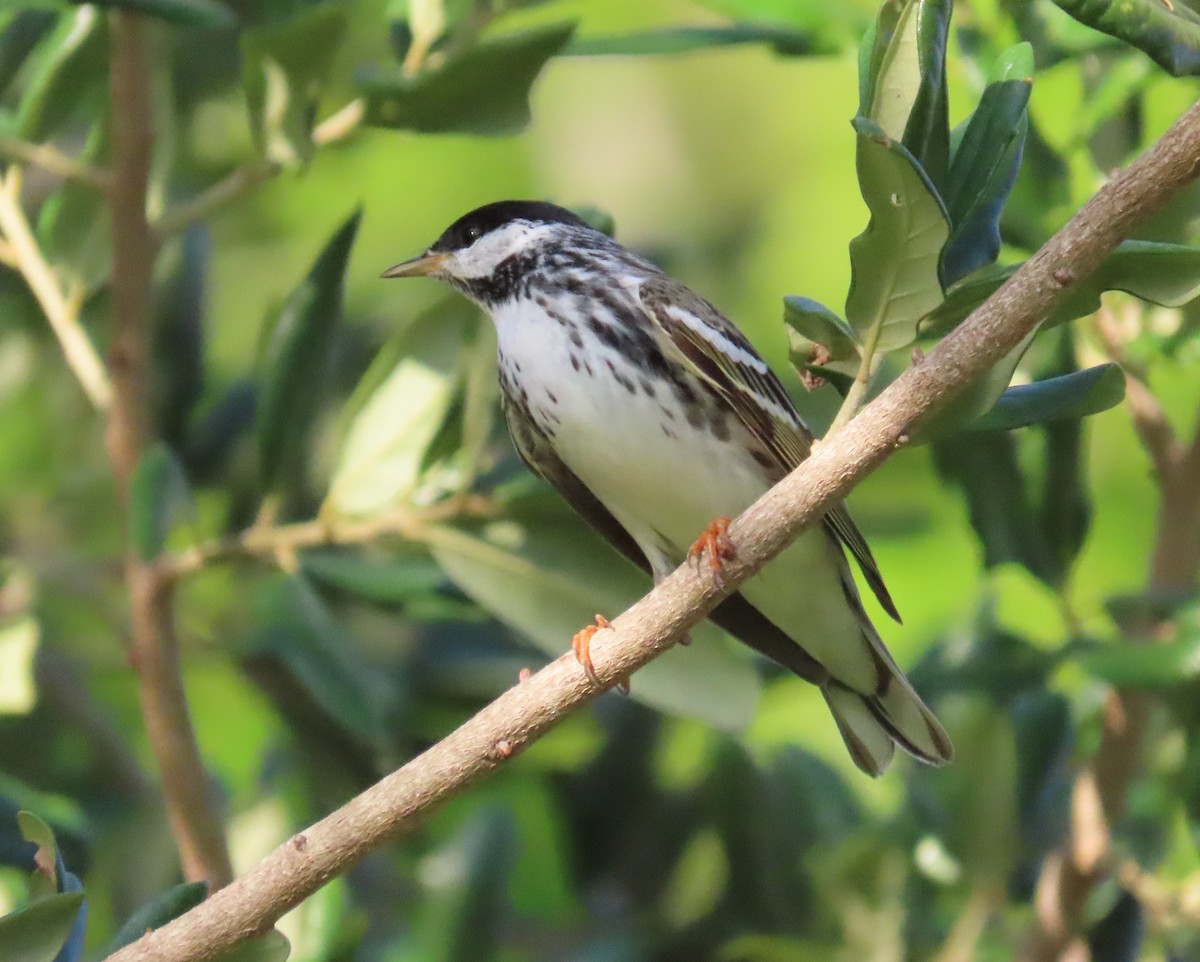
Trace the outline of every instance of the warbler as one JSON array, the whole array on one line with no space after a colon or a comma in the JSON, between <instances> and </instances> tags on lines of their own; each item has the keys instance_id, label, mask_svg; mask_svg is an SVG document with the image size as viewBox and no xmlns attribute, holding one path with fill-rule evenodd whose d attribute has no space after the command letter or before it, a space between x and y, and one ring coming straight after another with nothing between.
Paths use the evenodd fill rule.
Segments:
<instances>
[{"instance_id":1,"label":"warbler","mask_svg":"<svg viewBox=\"0 0 1200 962\"><path fill-rule=\"evenodd\" d=\"M814 440L782 385L739 329L709 302L564 208L538 201L501 201L480 207L455 221L424 253L384 271L384 278L430 276L456 288L488 312L498 332L498 364L504 414L515 447L528 467L553 487L611 545L659 582L688 558L706 556L717 577L731 549L724 527L809 455ZM842 504L716 608L709 617L725 631L820 688L855 765L872 776L884 772L897 746L934 765L953 757L949 737L890 656L864 608L843 550L848 548L885 611L900 620L871 551ZM591 633L608 624L600 617L573 642L582 667L595 680L587 648Z\"/></svg>"}]
</instances>

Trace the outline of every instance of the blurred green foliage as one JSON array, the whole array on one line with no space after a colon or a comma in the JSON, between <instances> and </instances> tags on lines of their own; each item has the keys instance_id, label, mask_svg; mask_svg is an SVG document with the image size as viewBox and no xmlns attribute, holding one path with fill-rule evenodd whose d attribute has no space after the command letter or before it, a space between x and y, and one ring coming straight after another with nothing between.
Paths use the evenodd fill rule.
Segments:
<instances>
[{"instance_id":1,"label":"blurred green foliage","mask_svg":"<svg viewBox=\"0 0 1200 962\"><path fill-rule=\"evenodd\" d=\"M797 404L822 428L862 370L877 390L966 317L1120 165L1157 137L1196 98L1195 82L1167 75L1196 73L1199 20L1181 3L873 1L639 0L112 0L100 5L18 0L0 10L0 158L23 175L20 203L92 341L107 344L108 209L95 185L21 153L35 143L101 168L108 160L106 7L143 11L153 22L156 130L149 209L166 234L158 265L149 408L157 437L135 474L128 535L140 559L180 565L176 604L189 702L239 870L428 745L553 654L598 610L613 616L649 586L519 467L497 423L493 332L471 307L428 286L378 283L380 270L427 245L452 218L489 199L542 196L579 206L727 310L779 371L794 364ZM1151 691L1160 707L1113 849L1120 873L1092 894L1085 920L1094 959L1199 959L1200 609L1186 585L1147 585L1159 495L1120 403L1124 381L1091 319L1099 307L1122 321L1121 360L1149 372L1170 420L1195 407L1200 354L1198 191L1192 190L1119 248L1041 330L856 492L851 501L906 620L887 641L955 738L957 762L937 771L904 763L875 784L855 772L815 691L751 659L708 627L633 678L631 699L609 694L410 835L354 867L230 959L323 962L717 959L727 962L1012 958L1043 860L1066 836L1073 772L1096 752L1107 685ZM99 416L87 405L6 245L0 264L0 962L96 959L197 903L204 889L181 881L127 657L121 529ZM237 538L254 524L271 550ZM1142 644L1148 617L1163 644Z\"/></svg>"}]
</instances>

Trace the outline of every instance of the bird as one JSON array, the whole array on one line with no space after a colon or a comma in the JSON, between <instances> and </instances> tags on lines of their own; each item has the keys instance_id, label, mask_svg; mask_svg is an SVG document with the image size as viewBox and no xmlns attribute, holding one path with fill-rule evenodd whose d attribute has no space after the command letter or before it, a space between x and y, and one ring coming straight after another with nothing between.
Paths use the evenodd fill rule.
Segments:
<instances>
[{"instance_id":1,"label":"bird","mask_svg":"<svg viewBox=\"0 0 1200 962\"><path fill-rule=\"evenodd\" d=\"M711 303L567 209L544 201L505 200L478 207L453 222L427 250L382 272L384 278L431 277L461 292L489 315L496 329L502 409L514 446L528 469L545 481L615 549L659 582L684 562L707 560L716 578L734 550L725 530L729 522L808 457L815 440L782 384L741 331ZM869 546L841 503L715 608L709 617L723 630L820 689L855 766L875 777L889 766L896 746L930 765L948 762L954 753L949 736L890 655L862 604L845 552L850 552L886 613L900 620ZM596 682L587 648L591 634L609 624L601 617L577 635L572 645L585 672Z\"/></svg>"}]
</instances>

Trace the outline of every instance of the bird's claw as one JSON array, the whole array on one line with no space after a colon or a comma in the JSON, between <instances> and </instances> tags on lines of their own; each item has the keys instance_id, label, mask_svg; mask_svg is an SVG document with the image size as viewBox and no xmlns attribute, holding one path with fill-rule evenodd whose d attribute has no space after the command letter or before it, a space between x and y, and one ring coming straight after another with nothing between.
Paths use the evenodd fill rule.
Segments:
<instances>
[{"instance_id":1,"label":"bird's claw","mask_svg":"<svg viewBox=\"0 0 1200 962\"><path fill-rule=\"evenodd\" d=\"M593 636L599 631L611 627L610 622L602 614L595 614L595 624L587 626L573 636L572 643L572 648L576 658L589 680L597 687L601 687L601 683L594 669L590 656L590 643Z\"/></svg>"},{"instance_id":2,"label":"bird's claw","mask_svg":"<svg viewBox=\"0 0 1200 962\"><path fill-rule=\"evenodd\" d=\"M698 567L703 556L707 555L710 571L715 582L721 586L724 563L736 557L736 548L727 533L730 522L728 517L718 517L709 524L689 549L687 557L689 562Z\"/></svg>"}]
</instances>

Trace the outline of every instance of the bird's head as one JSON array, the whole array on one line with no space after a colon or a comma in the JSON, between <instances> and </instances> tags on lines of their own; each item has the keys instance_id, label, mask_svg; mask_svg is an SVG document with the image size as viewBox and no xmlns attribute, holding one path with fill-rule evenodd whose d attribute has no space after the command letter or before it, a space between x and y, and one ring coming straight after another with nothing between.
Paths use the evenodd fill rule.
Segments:
<instances>
[{"instance_id":1,"label":"bird's head","mask_svg":"<svg viewBox=\"0 0 1200 962\"><path fill-rule=\"evenodd\" d=\"M607 245L608 239L570 211L549 203L536 201L499 201L476 209L458 219L423 253L391 268L381 275L385 278L427 276L447 282L484 304L495 304L515 295L533 271L547 267L551 252Z\"/></svg>"}]
</instances>

